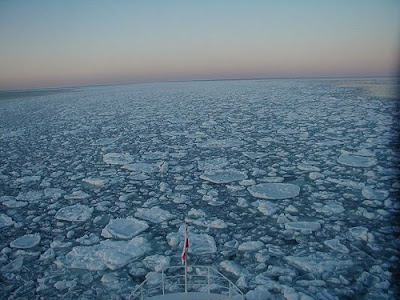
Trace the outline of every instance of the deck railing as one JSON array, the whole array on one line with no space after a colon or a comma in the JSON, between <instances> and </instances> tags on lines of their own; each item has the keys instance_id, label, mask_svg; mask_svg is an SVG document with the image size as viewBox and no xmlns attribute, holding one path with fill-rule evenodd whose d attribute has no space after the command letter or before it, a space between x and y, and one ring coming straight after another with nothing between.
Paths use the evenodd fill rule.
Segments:
<instances>
[{"instance_id":1,"label":"deck railing","mask_svg":"<svg viewBox=\"0 0 400 300\"><path fill-rule=\"evenodd\" d=\"M245 299L244 295L239 288L213 266L205 266L196 265L188 267L187 289L188 293L193 292L197 292L209 294L212 293L224 295L229 299ZM185 283L184 266L172 266L156 274L158 278L148 278L134 289L129 298L130 300L139 299L141 300L155 296L173 293L185 293Z\"/></svg>"}]
</instances>

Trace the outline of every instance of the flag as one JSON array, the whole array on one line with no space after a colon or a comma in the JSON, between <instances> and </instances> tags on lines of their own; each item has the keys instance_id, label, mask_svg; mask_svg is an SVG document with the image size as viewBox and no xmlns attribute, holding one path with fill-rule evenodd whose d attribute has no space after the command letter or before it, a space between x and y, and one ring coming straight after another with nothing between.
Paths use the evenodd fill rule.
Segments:
<instances>
[{"instance_id":1,"label":"flag","mask_svg":"<svg viewBox=\"0 0 400 300\"><path fill-rule=\"evenodd\" d=\"M189 246L189 242L187 230L187 225L185 228L185 239L184 243L181 257L182 261L182 264L184 264L187 259L187 253Z\"/></svg>"}]
</instances>

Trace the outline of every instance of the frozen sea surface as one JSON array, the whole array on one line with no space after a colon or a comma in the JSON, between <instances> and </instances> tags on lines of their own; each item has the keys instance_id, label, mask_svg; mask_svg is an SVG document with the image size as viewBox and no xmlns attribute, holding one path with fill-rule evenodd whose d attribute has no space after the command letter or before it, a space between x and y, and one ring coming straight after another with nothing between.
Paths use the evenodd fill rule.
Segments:
<instances>
[{"instance_id":1,"label":"frozen sea surface","mask_svg":"<svg viewBox=\"0 0 400 300\"><path fill-rule=\"evenodd\" d=\"M142 84L119 86L80 88L52 93L25 93L0 102L0 299L124 299L145 277L159 283L161 276L156 272L179 263L184 238L183 221L188 222L190 238L189 264L213 264L241 288L250 299L396 299L396 268L400 249L399 226L396 220L400 207L397 197L400 187L398 180L399 155L396 140L399 131L398 98L375 92L395 83L387 79L363 80L268 80Z\"/></svg>"}]
</instances>

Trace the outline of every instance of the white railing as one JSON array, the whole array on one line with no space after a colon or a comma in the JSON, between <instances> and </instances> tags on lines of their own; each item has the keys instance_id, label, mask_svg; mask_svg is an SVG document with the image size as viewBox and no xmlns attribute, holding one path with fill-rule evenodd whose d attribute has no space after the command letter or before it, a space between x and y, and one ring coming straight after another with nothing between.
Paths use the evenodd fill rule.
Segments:
<instances>
[{"instance_id":1,"label":"white railing","mask_svg":"<svg viewBox=\"0 0 400 300\"><path fill-rule=\"evenodd\" d=\"M186 288L188 292L212 293L224 295L229 299L245 299L244 295L240 289L225 276L212 266L203 266L195 265L189 267ZM134 289L129 298L131 300L138 299L142 300L153 296L164 295L172 293L185 293L185 283L184 266L171 266L164 271L160 272L160 278L153 283L148 278Z\"/></svg>"}]
</instances>

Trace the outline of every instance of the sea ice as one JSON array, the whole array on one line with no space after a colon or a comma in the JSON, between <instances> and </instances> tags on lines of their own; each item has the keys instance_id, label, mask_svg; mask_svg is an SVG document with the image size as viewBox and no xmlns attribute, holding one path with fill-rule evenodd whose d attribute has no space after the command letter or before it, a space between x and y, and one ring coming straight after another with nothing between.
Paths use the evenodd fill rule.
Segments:
<instances>
[{"instance_id":1,"label":"sea ice","mask_svg":"<svg viewBox=\"0 0 400 300\"><path fill-rule=\"evenodd\" d=\"M105 184L105 180L98 178L84 178L86 179L82 179L82 183L83 182L94 187L100 188L101 187Z\"/></svg>"},{"instance_id":2,"label":"sea ice","mask_svg":"<svg viewBox=\"0 0 400 300\"><path fill-rule=\"evenodd\" d=\"M296 185L292 184L284 183L261 183L247 188L251 195L257 198L275 200L291 198L296 197L300 192L300 187Z\"/></svg>"},{"instance_id":3,"label":"sea ice","mask_svg":"<svg viewBox=\"0 0 400 300\"><path fill-rule=\"evenodd\" d=\"M283 259L289 264L303 271L317 274L321 274L325 272L333 273L343 271L350 270L354 263L351 259L342 259L338 257L323 253L319 252L306 256L287 256Z\"/></svg>"},{"instance_id":4,"label":"sea ice","mask_svg":"<svg viewBox=\"0 0 400 300\"><path fill-rule=\"evenodd\" d=\"M125 153L108 153L103 155L103 160L106 164L117 165L126 165L134 161L134 157L132 155Z\"/></svg>"},{"instance_id":5,"label":"sea ice","mask_svg":"<svg viewBox=\"0 0 400 300\"><path fill-rule=\"evenodd\" d=\"M75 246L65 257L65 263L69 268L85 269L93 271L96 271L108 269L115 270L126 265L127 264L143 255L152 249L146 239L142 237L136 237L127 241L119 241L107 240L103 241L98 244L90 246Z\"/></svg>"},{"instance_id":6,"label":"sea ice","mask_svg":"<svg viewBox=\"0 0 400 300\"><path fill-rule=\"evenodd\" d=\"M258 207L256 208L262 213L267 216L270 216L276 213L279 209L278 205L275 204L269 201L262 200L258 200L253 203L253 205Z\"/></svg>"},{"instance_id":7,"label":"sea ice","mask_svg":"<svg viewBox=\"0 0 400 300\"><path fill-rule=\"evenodd\" d=\"M148 173L155 173L159 171L159 167L158 165L153 163L137 162L138 163L133 163L122 166L122 168L130 171Z\"/></svg>"},{"instance_id":8,"label":"sea ice","mask_svg":"<svg viewBox=\"0 0 400 300\"><path fill-rule=\"evenodd\" d=\"M156 254L156 255L147 256L143 261L143 264L148 268L154 271L159 272L160 272L167 269L170 265L170 257L165 256Z\"/></svg>"},{"instance_id":9,"label":"sea ice","mask_svg":"<svg viewBox=\"0 0 400 300\"><path fill-rule=\"evenodd\" d=\"M0 229L14 225L16 223L12 220L13 219L5 214L1 213L0 216Z\"/></svg>"},{"instance_id":10,"label":"sea ice","mask_svg":"<svg viewBox=\"0 0 400 300\"><path fill-rule=\"evenodd\" d=\"M229 161L225 158L216 158L212 159L201 161L198 162L198 166L199 170L211 170L220 169L225 167L229 165Z\"/></svg>"},{"instance_id":11,"label":"sea ice","mask_svg":"<svg viewBox=\"0 0 400 300\"><path fill-rule=\"evenodd\" d=\"M176 216L167 211L160 208L161 207L155 206L155 207L149 208L138 208L136 213L135 214L136 217L142 219L149 221L153 223L159 223L167 221L172 219Z\"/></svg>"},{"instance_id":12,"label":"sea ice","mask_svg":"<svg viewBox=\"0 0 400 300\"><path fill-rule=\"evenodd\" d=\"M207 234L201 234L189 233L189 244L190 242L189 249L189 253L195 254L198 255L211 254L217 252L217 247L215 241L213 237Z\"/></svg>"},{"instance_id":13,"label":"sea ice","mask_svg":"<svg viewBox=\"0 0 400 300\"><path fill-rule=\"evenodd\" d=\"M366 199L371 200L384 200L389 196L389 192L385 190L380 190L374 189L370 187L366 187L362 189L362 194Z\"/></svg>"},{"instance_id":14,"label":"sea ice","mask_svg":"<svg viewBox=\"0 0 400 300\"><path fill-rule=\"evenodd\" d=\"M248 242L244 242L238 246L238 250L241 251L258 251L264 247L264 244L260 241L246 241Z\"/></svg>"},{"instance_id":15,"label":"sea ice","mask_svg":"<svg viewBox=\"0 0 400 300\"><path fill-rule=\"evenodd\" d=\"M19 208L24 207L28 205L28 202L24 201L17 201L14 197L8 196L2 196L1 195L0 200L5 207L10 208Z\"/></svg>"},{"instance_id":16,"label":"sea ice","mask_svg":"<svg viewBox=\"0 0 400 300\"><path fill-rule=\"evenodd\" d=\"M324 241L324 244L328 247L334 250L335 251L345 254L347 254L349 253L349 249L344 245L336 238L334 239Z\"/></svg>"},{"instance_id":17,"label":"sea ice","mask_svg":"<svg viewBox=\"0 0 400 300\"><path fill-rule=\"evenodd\" d=\"M239 181L247 178L246 172L242 172L234 169L220 169L218 170L207 170L204 174L200 175L200 178L207 181L218 184L228 183L236 181Z\"/></svg>"},{"instance_id":18,"label":"sea ice","mask_svg":"<svg viewBox=\"0 0 400 300\"><path fill-rule=\"evenodd\" d=\"M339 158L337 159L338 163L349 166L356 167L369 167L373 166L377 164L377 162L376 158L372 157L361 156L348 154L341 154Z\"/></svg>"},{"instance_id":19,"label":"sea ice","mask_svg":"<svg viewBox=\"0 0 400 300\"><path fill-rule=\"evenodd\" d=\"M75 204L75 205L64 207L58 210L58 211L55 216L56 219L61 220L75 222L80 222L88 220L91 216L92 213L94 209L92 208L87 207L89 206L79 204Z\"/></svg>"},{"instance_id":20,"label":"sea ice","mask_svg":"<svg viewBox=\"0 0 400 300\"><path fill-rule=\"evenodd\" d=\"M296 222L291 222L285 223L285 229L294 230L298 230L302 232L310 232L315 231L320 229L321 227L320 223L316 222L304 221L300 221Z\"/></svg>"},{"instance_id":21,"label":"sea ice","mask_svg":"<svg viewBox=\"0 0 400 300\"><path fill-rule=\"evenodd\" d=\"M324 213L329 215L332 214L338 214L344 212L345 210L343 206L340 202L334 201L331 202L324 205L320 204L315 204L314 209L318 212Z\"/></svg>"},{"instance_id":22,"label":"sea ice","mask_svg":"<svg viewBox=\"0 0 400 300\"><path fill-rule=\"evenodd\" d=\"M78 191L71 192L73 193L69 195L65 195L64 198L70 200L82 200L86 199L90 197L90 195L80 190Z\"/></svg>"},{"instance_id":23,"label":"sea ice","mask_svg":"<svg viewBox=\"0 0 400 300\"><path fill-rule=\"evenodd\" d=\"M227 228L227 224L222 220L221 219L209 220L200 219L198 220L187 218L185 218L185 222L199 226L204 227L210 228L221 229Z\"/></svg>"},{"instance_id":24,"label":"sea ice","mask_svg":"<svg viewBox=\"0 0 400 300\"><path fill-rule=\"evenodd\" d=\"M112 219L104 229L102 230L101 235L104 237L109 238L126 239L130 239L144 231L149 227L147 223L133 218L120 218L118 219Z\"/></svg>"},{"instance_id":25,"label":"sea ice","mask_svg":"<svg viewBox=\"0 0 400 300\"><path fill-rule=\"evenodd\" d=\"M220 263L221 269L222 267L225 271L229 272L238 277L245 275L248 275L249 272L244 268L240 265L232 261L226 260L225 260Z\"/></svg>"},{"instance_id":26,"label":"sea ice","mask_svg":"<svg viewBox=\"0 0 400 300\"><path fill-rule=\"evenodd\" d=\"M24 249L28 249L36 246L40 243L41 239L41 236L38 234L27 234L25 235L20 237L16 239L10 243L10 247L15 248Z\"/></svg>"}]
</instances>

